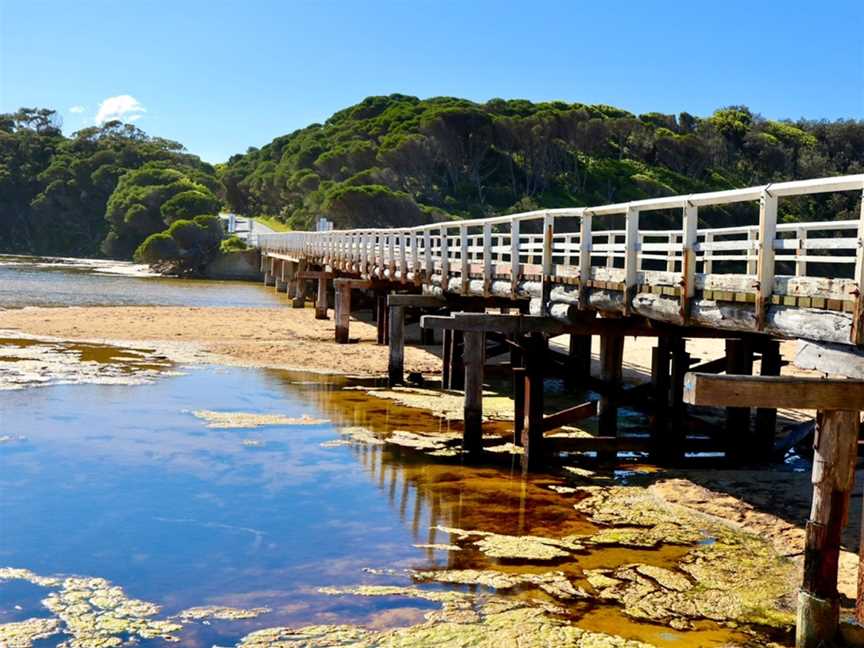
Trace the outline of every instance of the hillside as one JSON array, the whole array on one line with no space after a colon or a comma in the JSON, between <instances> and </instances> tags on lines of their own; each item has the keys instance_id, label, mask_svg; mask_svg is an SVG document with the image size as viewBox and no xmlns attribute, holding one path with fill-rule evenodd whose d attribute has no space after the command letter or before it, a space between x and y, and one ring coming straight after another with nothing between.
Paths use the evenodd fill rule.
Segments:
<instances>
[{"instance_id":1,"label":"hillside","mask_svg":"<svg viewBox=\"0 0 864 648\"><path fill-rule=\"evenodd\" d=\"M864 172L864 121L775 121L764 119L744 107L721 108L708 118L650 113L637 116L611 106L495 99L482 104L445 96L423 100L403 95L372 97L334 114L325 124L313 124L213 167L187 152L180 143L148 135L134 126L114 121L64 136L55 110L28 108L0 116L0 252L128 258L148 236L165 232L175 222L217 212L220 204L241 214L273 217L296 229L310 228L318 214L325 214L340 227L405 225L550 207L580 205L743 186L782 180ZM781 216L786 219L857 218L857 196L834 195L813 200L782 201ZM699 213L708 222L732 224L753 218L753 205ZM678 219L675 214L654 214L649 220Z\"/></svg>"},{"instance_id":2,"label":"hillside","mask_svg":"<svg viewBox=\"0 0 864 648\"><path fill-rule=\"evenodd\" d=\"M596 204L679 193L738 187L773 181L862 172L864 168L864 121L774 121L761 118L745 107L722 108L704 120L686 113L635 115L611 106L494 99L484 104L444 97L424 100L404 95L374 96L337 113L323 124L314 124L232 158L218 170L229 206L242 214L273 214L296 228L309 228L317 214L327 214L339 227L416 224L434 218L455 218L569 205ZM814 219L824 203L786 204L787 217ZM855 197L835 197L831 210L841 217L854 207ZM716 216L728 222L746 217L733 209Z\"/></svg>"}]
</instances>

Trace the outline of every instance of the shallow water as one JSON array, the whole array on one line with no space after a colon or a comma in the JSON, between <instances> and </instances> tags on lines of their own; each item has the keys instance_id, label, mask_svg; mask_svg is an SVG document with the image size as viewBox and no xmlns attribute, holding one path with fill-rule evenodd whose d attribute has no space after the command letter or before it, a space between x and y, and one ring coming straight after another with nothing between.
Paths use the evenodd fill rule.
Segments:
<instances>
[{"instance_id":1,"label":"shallow water","mask_svg":"<svg viewBox=\"0 0 864 648\"><path fill-rule=\"evenodd\" d=\"M320 443L340 438L339 427L360 425L382 435L394 430L447 431L447 424L429 414L349 390L346 379L275 371L206 367L136 386L91 384L59 385L0 393L0 435L11 439L0 445L0 566L23 567L42 575L69 574L104 577L125 588L127 595L161 604L165 616L199 604L272 608L258 619L189 624L180 635L183 646L231 646L251 630L285 624L357 623L376 628L417 623L437 604L403 597L326 596L316 591L323 586L411 584L403 569L470 568L529 574L561 569L580 585L582 570L638 562L672 567L686 549L672 546L654 550L599 548L551 566L492 559L474 550L449 552L412 545L453 543L456 539L436 526L555 537L593 532L597 528L573 510L573 497L553 492L547 485L563 483L552 475L523 476L517 463L467 468L455 458L437 460L405 448L357 443L323 448ZM722 646L739 638L736 632L705 622L687 633L627 619L615 605L579 602L568 606L577 626L666 646ZM248 429L213 429L190 413L194 410L265 413L329 419L317 425L271 425ZM39 601L46 591L28 583L0 580L0 623L47 615ZM124 355L91 351L90 359L121 363ZM512 596L544 597L537 590L513 592ZM397 571L379 575L364 572L364 567ZM161 640L145 640L140 646L169 645Z\"/></svg>"},{"instance_id":2,"label":"shallow water","mask_svg":"<svg viewBox=\"0 0 864 648\"><path fill-rule=\"evenodd\" d=\"M139 276L141 268L130 263L86 260L12 256L0 255L0 309L30 306L130 306L139 305L257 307L277 306L288 302L286 296L255 282L234 282L199 280L185 280L152 276Z\"/></svg>"}]
</instances>

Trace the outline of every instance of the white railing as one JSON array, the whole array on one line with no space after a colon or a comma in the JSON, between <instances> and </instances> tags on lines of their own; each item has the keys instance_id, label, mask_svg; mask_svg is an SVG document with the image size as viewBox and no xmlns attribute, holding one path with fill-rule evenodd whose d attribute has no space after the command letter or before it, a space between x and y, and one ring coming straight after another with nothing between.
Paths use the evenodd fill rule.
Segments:
<instances>
[{"instance_id":1,"label":"white railing","mask_svg":"<svg viewBox=\"0 0 864 648\"><path fill-rule=\"evenodd\" d=\"M831 300L836 310L860 312L859 292L864 284L864 220L777 223L778 200L788 197L847 191L864 192L864 174L838 177L778 183L744 189L667 197L600 206L544 210L480 219L430 224L409 228L340 230L253 235L251 243L268 253L305 257L322 264L363 276L437 284L452 291L454 277L465 292L473 279L482 279L486 292L496 282L509 281L515 296L521 282L570 283L585 288L622 291L630 297L643 287L680 298L683 313L698 288L719 299L754 302L759 322L770 304L796 299L804 306ZM698 228L699 208L759 201L758 225L721 228ZM641 213L662 210L682 210L678 228L644 231L638 226ZM624 229L604 229L610 218L624 216ZM837 268L849 267L846 277L829 276Z\"/></svg>"}]
</instances>

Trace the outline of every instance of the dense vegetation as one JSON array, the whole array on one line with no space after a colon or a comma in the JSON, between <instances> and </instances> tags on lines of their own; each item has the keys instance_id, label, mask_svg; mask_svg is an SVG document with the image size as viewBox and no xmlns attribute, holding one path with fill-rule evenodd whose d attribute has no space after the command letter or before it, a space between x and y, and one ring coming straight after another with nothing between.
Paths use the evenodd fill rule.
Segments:
<instances>
[{"instance_id":1,"label":"dense vegetation","mask_svg":"<svg viewBox=\"0 0 864 648\"><path fill-rule=\"evenodd\" d=\"M419 99L402 95L369 98L332 116L325 124L313 124L213 167L186 152L178 143L147 135L132 125L111 122L63 136L56 113L42 109L25 109L0 117L0 251L89 256L153 258L157 250L191 264L201 251L214 249L199 216L214 215L222 205L245 215L268 215L293 228L309 228L322 213L341 227L414 224L435 220L569 205L596 204L670 194L737 187L782 180L864 172L864 121L773 121L762 118L743 107L722 108L708 118L652 113L637 115L609 106L494 99L483 104L452 98ZM853 218L858 197L848 194L803 201L781 201L784 218ZM702 216L730 224L753 215L744 209L731 208Z\"/></svg>"},{"instance_id":2,"label":"dense vegetation","mask_svg":"<svg viewBox=\"0 0 864 648\"><path fill-rule=\"evenodd\" d=\"M221 202L217 197L222 191L213 167L186 153L179 143L149 136L134 126L113 121L98 127L85 128L66 138L62 133L57 113L44 109L21 109L17 113L0 116L0 251L50 255L130 257L147 236L166 229L176 219L217 213Z\"/></svg>"},{"instance_id":3,"label":"dense vegetation","mask_svg":"<svg viewBox=\"0 0 864 648\"><path fill-rule=\"evenodd\" d=\"M419 223L434 217L462 217L557 206L597 204L671 194L738 187L783 180L864 172L864 121L774 121L761 118L744 107L723 108L704 120L686 113L675 115L648 113L637 116L610 106L494 99L482 105L456 98L419 99L401 94L369 98L332 116L324 125L314 124L230 159L219 171L228 205L238 213L275 214L296 228L307 228L318 214L325 214L341 226ZM848 217L857 197L846 195L806 203L783 201L800 218ZM727 210L717 217L734 221L745 214Z\"/></svg>"}]
</instances>

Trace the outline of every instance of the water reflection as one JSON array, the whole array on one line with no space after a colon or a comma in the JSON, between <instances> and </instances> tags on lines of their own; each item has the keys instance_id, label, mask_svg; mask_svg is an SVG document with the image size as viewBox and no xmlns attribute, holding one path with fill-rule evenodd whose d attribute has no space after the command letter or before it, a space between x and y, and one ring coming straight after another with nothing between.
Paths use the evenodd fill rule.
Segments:
<instances>
[{"instance_id":1,"label":"water reflection","mask_svg":"<svg viewBox=\"0 0 864 648\"><path fill-rule=\"evenodd\" d=\"M638 562L672 566L686 549L682 547L658 550L604 549L541 565L494 560L469 547L453 553L415 545L452 544L455 536L436 527L479 529L505 534L558 536L593 533L595 526L575 513L572 499L547 488L561 479L549 474L524 477L518 465L465 467L456 459L435 459L406 448L360 443L322 448L344 425L364 426L381 436L399 428L425 432L460 430L457 424L346 388L347 379L270 371L209 368L135 387L82 385L0 393L0 430L26 437L21 443L0 445L0 565L27 567L41 574L72 573L105 577L124 587L129 595L158 602L169 615L189 606L213 604L274 609L256 620L190 626L183 635L183 646L230 645L252 629L280 624L361 623L374 627L416 623L435 605L422 600L388 597L325 596L316 591L320 586L411 583L402 570L442 568L537 572L560 568L578 582L584 569ZM627 620L616 608L580 603L571 612L604 632L654 639L656 645L721 645L735 635L712 627L684 634ZM198 409L322 417L331 423L300 426L282 425L245 429L209 429L189 412ZM0 583L0 622L44 613L27 585ZM376 574L363 571L369 567L386 571Z\"/></svg>"}]
</instances>

